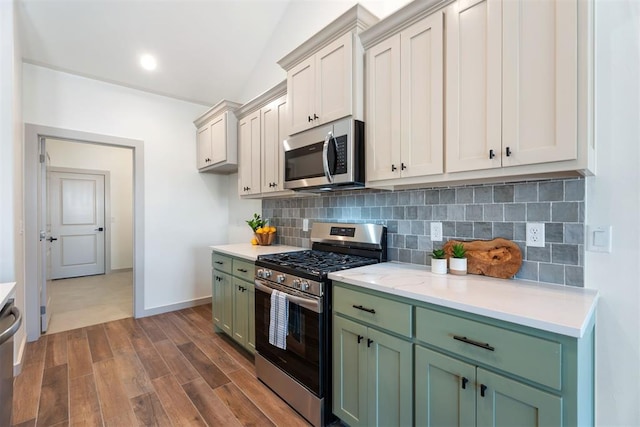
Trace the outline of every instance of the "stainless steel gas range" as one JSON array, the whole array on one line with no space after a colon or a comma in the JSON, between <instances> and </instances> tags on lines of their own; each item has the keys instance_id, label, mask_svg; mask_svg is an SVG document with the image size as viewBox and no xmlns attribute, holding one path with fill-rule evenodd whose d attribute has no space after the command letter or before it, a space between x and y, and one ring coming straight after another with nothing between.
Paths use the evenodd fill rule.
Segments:
<instances>
[{"instance_id":1,"label":"stainless steel gas range","mask_svg":"<svg viewBox=\"0 0 640 427\"><path fill-rule=\"evenodd\" d=\"M256 262L255 294L256 326L256 372L258 377L310 422L315 426L327 425L332 419L331 410L331 282L326 276L332 272L386 261L386 229L383 225L370 224L314 223L311 232L312 250L259 256Z\"/></svg>"}]
</instances>

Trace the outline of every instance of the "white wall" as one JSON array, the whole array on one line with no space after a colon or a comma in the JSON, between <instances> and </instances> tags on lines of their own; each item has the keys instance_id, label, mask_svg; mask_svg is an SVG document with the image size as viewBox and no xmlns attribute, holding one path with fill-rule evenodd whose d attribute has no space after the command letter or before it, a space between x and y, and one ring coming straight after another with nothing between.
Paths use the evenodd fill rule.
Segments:
<instances>
[{"instance_id":1,"label":"white wall","mask_svg":"<svg viewBox=\"0 0 640 427\"><path fill-rule=\"evenodd\" d=\"M211 174L199 174L196 170L195 127L191 121L206 110L207 106L198 105L55 71L34 65L24 64L23 82L24 104L23 115L26 123L136 139L144 141L145 231L145 260L144 309L151 309L211 295L210 282L210 259L208 245L227 243L229 177Z\"/></svg>"},{"instance_id":2,"label":"white wall","mask_svg":"<svg viewBox=\"0 0 640 427\"><path fill-rule=\"evenodd\" d=\"M597 312L596 359L596 417L598 426L639 426L640 422L640 255L638 243L640 239L640 89L638 77L640 73L640 3L634 0L596 1L596 111L597 176L587 180L586 220L588 225L613 225L612 254L586 252L585 285L598 290L601 297Z\"/></svg>"},{"instance_id":3,"label":"white wall","mask_svg":"<svg viewBox=\"0 0 640 427\"><path fill-rule=\"evenodd\" d=\"M110 218L105 218L106 231L110 233L111 245L111 259L110 270L133 268L133 153L131 149L81 143L51 139L46 139L47 152L50 156L52 167L58 167L109 171L110 185Z\"/></svg>"},{"instance_id":4,"label":"white wall","mask_svg":"<svg viewBox=\"0 0 640 427\"><path fill-rule=\"evenodd\" d=\"M16 12L16 5L14 1L1 1L0 6L0 282L16 282L15 303L19 310L25 314L24 251L22 222L23 218L23 152L22 148L23 128L21 107L22 95L22 73L21 50ZM25 327L23 325L14 336L14 363L20 362L26 341Z\"/></svg>"},{"instance_id":5,"label":"white wall","mask_svg":"<svg viewBox=\"0 0 640 427\"><path fill-rule=\"evenodd\" d=\"M285 12L275 32L267 44L264 52L244 87L240 102L246 102L264 92L279 83L286 78L286 72L276 63L282 58L315 34L359 1L352 0L309 0L305 1L292 1ZM410 0L361 0L359 3L381 19L389 15L410 2Z\"/></svg>"},{"instance_id":6,"label":"white wall","mask_svg":"<svg viewBox=\"0 0 640 427\"><path fill-rule=\"evenodd\" d=\"M262 201L259 199L255 200L249 199L241 199L239 195L238 174L229 175L229 216L228 243L249 243L253 237L253 232L245 221L253 217L254 212L260 214L262 210Z\"/></svg>"}]
</instances>

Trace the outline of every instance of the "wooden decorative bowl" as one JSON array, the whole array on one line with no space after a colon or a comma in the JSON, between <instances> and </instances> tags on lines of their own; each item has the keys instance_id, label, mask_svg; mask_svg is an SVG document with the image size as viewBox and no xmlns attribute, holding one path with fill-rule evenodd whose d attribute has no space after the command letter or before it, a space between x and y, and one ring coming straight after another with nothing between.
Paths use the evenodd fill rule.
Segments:
<instances>
[{"instance_id":1,"label":"wooden decorative bowl","mask_svg":"<svg viewBox=\"0 0 640 427\"><path fill-rule=\"evenodd\" d=\"M258 243L258 245L264 246L268 246L272 244L273 243L275 239L276 233L274 232L275 233L264 234L260 234L254 233L254 235Z\"/></svg>"}]
</instances>

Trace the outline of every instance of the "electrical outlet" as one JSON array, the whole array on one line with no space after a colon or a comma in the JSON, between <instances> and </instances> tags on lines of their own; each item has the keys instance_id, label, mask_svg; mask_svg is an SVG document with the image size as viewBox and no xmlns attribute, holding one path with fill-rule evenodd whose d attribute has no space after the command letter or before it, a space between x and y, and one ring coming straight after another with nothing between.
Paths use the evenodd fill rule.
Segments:
<instances>
[{"instance_id":1,"label":"electrical outlet","mask_svg":"<svg viewBox=\"0 0 640 427\"><path fill-rule=\"evenodd\" d=\"M306 231L305 232L309 230L309 220L307 219L303 219L302 231Z\"/></svg>"},{"instance_id":2,"label":"electrical outlet","mask_svg":"<svg viewBox=\"0 0 640 427\"><path fill-rule=\"evenodd\" d=\"M443 239L443 234L442 223L440 222L431 222L430 224L430 228L431 240L434 241L442 241Z\"/></svg>"},{"instance_id":3,"label":"electrical outlet","mask_svg":"<svg viewBox=\"0 0 640 427\"><path fill-rule=\"evenodd\" d=\"M545 223L531 223L527 222L526 225L526 245L532 247L545 247Z\"/></svg>"}]
</instances>

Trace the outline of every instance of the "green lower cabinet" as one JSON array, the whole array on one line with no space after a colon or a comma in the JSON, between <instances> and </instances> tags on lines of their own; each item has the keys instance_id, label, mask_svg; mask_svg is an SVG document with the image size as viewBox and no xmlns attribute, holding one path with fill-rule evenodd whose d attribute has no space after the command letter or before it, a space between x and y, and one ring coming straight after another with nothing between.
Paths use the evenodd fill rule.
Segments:
<instances>
[{"instance_id":1,"label":"green lower cabinet","mask_svg":"<svg viewBox=\"0 0 640 427\"><path fill-rule=\"evenodd\" d=\"M226 333L230 335L232 334L233 315L233 289L232 276L217 270L213 270L213 302L212 304L213 318L214 325Z\"/></svg>"},{"instance_id":2,"label":"green lower cabinet","mask_svg":"<svg viewBox=\"0 0 640 427\"><path fill-rule=\"evenodd\" d=\"M333 412L342 420L351 426L409 426L413 424L413 382L412 343L335 315L333 321Z\"/></svg>"},{"instance_id":3,"label":"green lower cabinet","mask_svg":"<svg viewBox=\"0 0 640 427\"><path fill-rule=\"evenodd\" d=\"M479 426L501 426L506 427L517 426L521 427L548 426L562 426L562 398L546 392L485 370L477 367L477 382L480 389L484 386L484 397L478 397L477 415Z\"/></svg>"},{"instance_id":4,"label":"green lower cabinet","mask_svg":"<svg viewBox=\"0 0 640 427\"><path fill-rule=\"evenodd\" d=\"M562 426L562 399L557 396L431 350L416 345L415 354L415 392L416 426L482 426L523 427Z\"/></svg>"},{"instance_id":5,"label":"green lower cabinet","mask_svg":"<svg viewBox=\"0 0 640 427\"><path fill-rule=\"evenodd\" d=\"M248 292L248 328L247 343L246 347L248 348L250 352L255 353L255 286L252 282L247 284Z\"/></svg>"},{"instance_id":6,"label":"green lower cabinet","mask_svg":"<svg viewBox=\"0 0 640 427\"><path fill-rule=\"evenodd\" d=\"M240 344L251 352L255 352L255 289L254 284L234 277L233 280L233 332L232 337Z\"/></svg>"},{"instance_id":7,"label":"green lower cabinet","mask_svg":"<svg viewBox=\"0 0 640 427\"><path fill-rule=\"evenodd\" d=\"M415 417L417 426L476 426L476 394L475 387L476 367L472 365L427 349L420 346L415 346Z\"/></svg>"}]
</instances>

